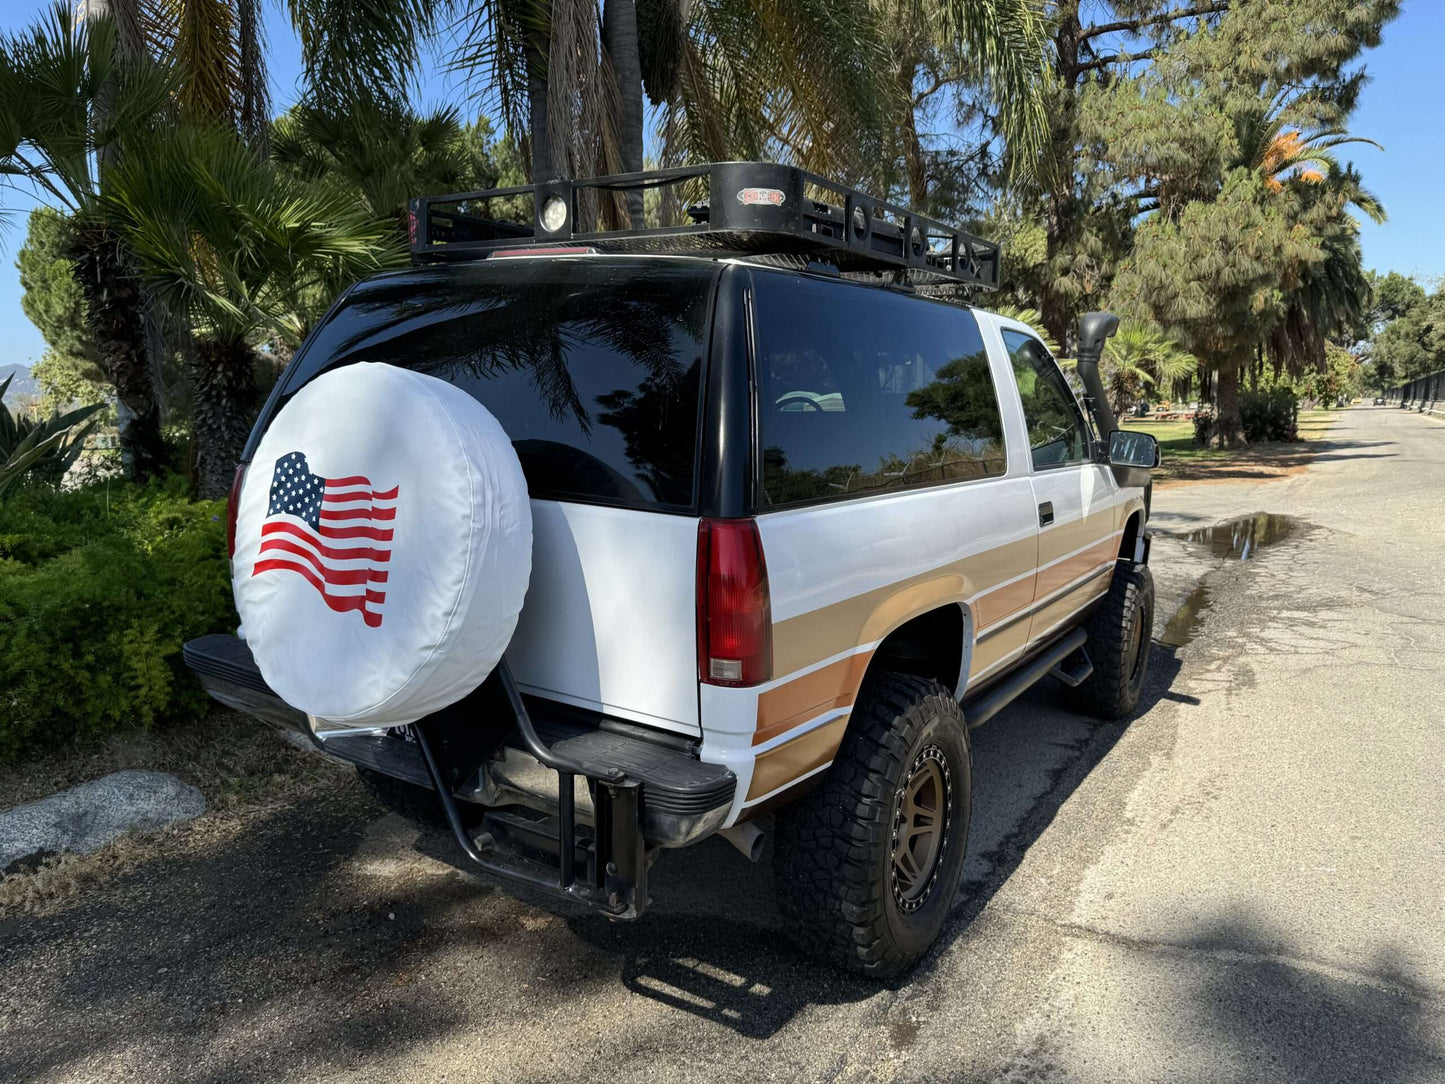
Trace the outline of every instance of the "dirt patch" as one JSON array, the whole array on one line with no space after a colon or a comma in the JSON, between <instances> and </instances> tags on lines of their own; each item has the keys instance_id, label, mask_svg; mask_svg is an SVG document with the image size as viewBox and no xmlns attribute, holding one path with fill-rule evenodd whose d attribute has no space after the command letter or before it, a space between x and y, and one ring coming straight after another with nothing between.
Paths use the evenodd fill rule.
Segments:
<instances>
[{"instance_id":1,"label":"dirt patch","mask_svg":"<svg viewBox=\"0 0 1445 1084\"><path fill-rule=\"evenodd\" d=\"M1326 446L1321 442L1310 441L1297 444L1265 444L1214 458L1165 462L1155 473L1155 485L1160 488L1182 484L1210 484L1273 481L1297 475L1305 471L1316 456Z\"/></svg>"},{"instance_id":2,"label":"dirt patch","mask_svg":"<svg viewBox=\"0 0 1445 1084\"><path fill-rule=\"evenodd\" d=\"M190 725L115 737L88 748L57 752L0 772L0 791L7 807L32 801L84 781L131 767L169 772L202 790L208 811L193 821L156 831L127 834L89 855L61 854L0 878L0 920L18 914L47 914L61 908L87 890L163 856L194 854L233 841L260 817L297 800L337 793L354 786L355 773L347 766L288 744L276 731L241 714L218 706L204 719Z\"/></svg>"}]
</instances>

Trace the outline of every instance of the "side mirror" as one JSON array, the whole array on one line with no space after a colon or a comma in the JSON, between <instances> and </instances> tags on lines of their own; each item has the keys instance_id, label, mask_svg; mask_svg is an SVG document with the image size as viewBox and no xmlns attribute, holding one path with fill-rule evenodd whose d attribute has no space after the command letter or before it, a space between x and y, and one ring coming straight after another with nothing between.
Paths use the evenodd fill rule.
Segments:
<instances>
[{"instance_id":1,"label":"side mirror","mask_svg":"<svg viewBox=\"0 0 1445 1084\"><path fill-rule=\"evenodd\" d=\"M1157 439L1151 434L1120 429L1113 432L1109 438L1108 460L1120 485L1128 487L1147 485L1148 471L1160 465L1160 451Z\"/></svg>"}]
</instances>

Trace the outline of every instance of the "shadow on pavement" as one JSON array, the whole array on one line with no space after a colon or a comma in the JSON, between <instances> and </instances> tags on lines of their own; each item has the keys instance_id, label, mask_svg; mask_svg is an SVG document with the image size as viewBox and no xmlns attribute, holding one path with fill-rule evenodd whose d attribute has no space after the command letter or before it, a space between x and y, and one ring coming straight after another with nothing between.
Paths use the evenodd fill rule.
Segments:
<instances>
[{"instance_id":1,"label":"shadow on pavement","mask_svg":"<svg viewBox=\"0 0 1445 1084\"><path fill-rule=\"evenodd\" d=\"M1431 992L1415 979L1409 963L1387 943L1377 947L1369 967L1360 973L1287 958L1287 938L1274 935L1264 924L1246 917L1230 916L1205 929L1185 947L1223 958L1228 966L1207 968L1187 1012L1196 1017L1210 1045L1222 1058L1247 1067L1248 1078L1293 1084L1358 1084L1362 1081L1436 1080L1445 1070L1445 1052L1429 1038Z\"/></svg>"},{"instance_id":2,"label":"shadow on pavement","mask_svg":"<svg viewBox=\"0 0 1445 1084\"><path fill-rule=\"evenodd\" d=\"M618 995L635 997L765 1040L810 1006L858 1002L878 994L878 984L841 976L795 953L782 934L772 896L770 853L753 865L720 839L661 857L654 870L655 909L638 922L621 924L590 915L562 921L433 864L405 845L372 839L387 819L357 785L346 780L334 795L254 817L237 836L163 856L57 915L0 922L0 1081L69 1073L101 1079L274 1080L321 1068L360 1067L382 1051L387 1061L433 1042L476 1042L481 1018L525 1026L543 1009L574 1021L615 1012ZM1038 686L974 735L975 810L965 888L939 950L900 985L927 980L934 958L966 930L1069 796L1123 734L1126 724L1096 724L1070 711L1062 688ZM1166 695L1179 667L1172 653L1156 647L1141 712ZM429 835L417 843L423 853L449 841Z\"/></svg>"}]
</instances>

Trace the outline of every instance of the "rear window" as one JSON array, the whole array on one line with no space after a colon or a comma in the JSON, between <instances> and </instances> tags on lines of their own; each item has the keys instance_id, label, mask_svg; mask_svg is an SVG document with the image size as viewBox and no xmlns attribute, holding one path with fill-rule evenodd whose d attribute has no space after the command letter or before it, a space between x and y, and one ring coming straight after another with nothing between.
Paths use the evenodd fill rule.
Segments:
<instances>
[{"instance_id":1,"label":"rear window","mask_svg":"<svg viewBox=\"0 0 1445 1084\"><path fill-rule=\"evenodd\" d=\"M680 510L694 507L701 376L715 266L688 261L579 258L478 261L464 266L427 269L361 284L321 329L298 363L287 390L294 391L320 372L350 362L385 362L439 377L467 391L491 411L513 440L533 497Z\"/></svg>"},{"instance_id":2,"label":"rear window","mask_svg":"<svg viewBox=\"0 0 1445 1084\"><path fill-rule=\"evenodd\" d=\"M1002 475L1006 466L1001 418L991 372L976 320L969 310L879 289L759 271L754 300L764 507L773 507L880 491Z\"/></svg>"}]
</instances>

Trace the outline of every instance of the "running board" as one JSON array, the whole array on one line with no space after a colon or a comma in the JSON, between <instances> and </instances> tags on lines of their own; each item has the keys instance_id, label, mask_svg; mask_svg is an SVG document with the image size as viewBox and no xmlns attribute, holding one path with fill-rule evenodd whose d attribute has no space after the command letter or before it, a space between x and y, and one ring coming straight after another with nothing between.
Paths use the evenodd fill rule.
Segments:
<instances>
[{"instance_id":1,"label":"running board","mask_svg":"<svg viewBox=\"0 0 1445 1084\"><path fill-rule=\"evenodd\" d=\"M1094 674L1094 667L1085 647L1078 650L1078 659L1069 666L1070 659L1066 658L1053 667L1049 674L1070 687L1077 687Z\"/></svg>"},{"instance_id":2,"label":"running board","mask_svg":"<svg viewBox=\"0 0 1445 1084\"><path fill-rule=\"evenodd\" d=\"M1008 676L999 684L991 687L975 701L963 705L965 720L970 729L981 726L1028 689L1050 673L1053 668L1086 643L1087 635L1084 629L1076 628Z\"/></svg>"}]
</instances>

